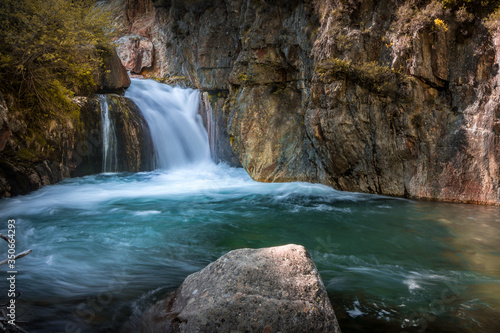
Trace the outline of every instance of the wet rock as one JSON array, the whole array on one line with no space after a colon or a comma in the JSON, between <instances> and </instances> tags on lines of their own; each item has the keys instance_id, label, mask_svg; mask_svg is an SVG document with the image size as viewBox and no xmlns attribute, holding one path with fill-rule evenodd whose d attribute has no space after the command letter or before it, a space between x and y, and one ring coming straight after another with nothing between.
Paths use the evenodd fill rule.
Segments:
<instances>
[{"instance_id":1,"label":"wet rock","mask_svg":"<svg viewBox=\"0 0 500 333\"><path fill-rule=\"evenodd\" d=\"M206 91L201 95L202 103L200 103L200 114L202 117L204 125L208 133L212 159L217 163L223 162L232 167L240 167L242 166L237 155L234 152L231 146L231 139L226 129L227 127L227 118L224 114L224 110L223 109L225 100L224 95L227 95L227 91Z\"/></svg>"},{"instance_id":2,"label":"wet rock","mask_svg":"<svg viewBox=\"0 0 500 333\"><path fill-rule=\"evenodd\" d=\"M8 120L8 118L7 114L8 110L2 95L0 92L0 152L3 151L8 141L11 136L11 132Z\"/></svg>"},{"instance_id":3,"label":"wet rock","mask_svg":"<svg viewBox=\"0 0 500 333\"><path fill-rule=\"evenodd\" d=\"M118 157L117 171L127 171L132 172L149 171L154 169L154 151L153 144L149 130L149 127L140 110L134 102L130 99L114 95L108 96L110 102L110 116L114 124L116 132L118 145L117 157Z\"/></svg>"},{"instance_id":4,"label":"wet rock","mask_svg":"<svg viewBox=\"0 0 500 333\"><path fill-rule=\"evenodd\" d=\"M4 104L0 103L0 120L5 121L3 114L7 117L8 130L13 139L9 138L5 147L0 153L0 198L26 194L43 186L56 183L65 178L99 173L103 171L102 159L103 155L103 146L99 97L79 97L74 99L80 108L78 123L69 118L58 121L54 120L36 131L33 129L29 132L22 118L7 109ZM117 153L118 158L117 171L148 171L153 168L154 156L152 143L147 124L136 105L129 99L115 95L109 96L111 116L116 125L116 135L120 141ZM27 132L35 139L23 140L18 139L27 137Z\"/></svg>"},{"instance_id":5,"label":"wet rock","mask_svg":"<svg viewBox=\"0 0 500 333\"><path fill-rule=\"evenodd\" d=\"M206 267L201 271L188 276L174 294L160 301L147 310L139 324L125 328L140 332L340 332L335 315L318 272L309 254L304 247L297 245L286 245L277 247L258 249L243 249L231 251Z\"/></svg>"},{"instance_id":6,"label":"wet rock","mask_svg":"<svg viewBox=\"0 0 500 333\"><path fill-rule=\"evenodd\" d=\"M114 124L115 133L117 138L116 167L112 172L119 172L126 171L130 172L149 171L154 168L154 150L148 125L135 103L126 97L110 94L102 97L81 98L79 102L81 109L81 119L84 125L84 129L78 136L77 144L72 149L71 177L81 176L103 172L103 146L101 108L100 99L105 97L108 101L110 121Z\"/></svg>"}]
</instances>

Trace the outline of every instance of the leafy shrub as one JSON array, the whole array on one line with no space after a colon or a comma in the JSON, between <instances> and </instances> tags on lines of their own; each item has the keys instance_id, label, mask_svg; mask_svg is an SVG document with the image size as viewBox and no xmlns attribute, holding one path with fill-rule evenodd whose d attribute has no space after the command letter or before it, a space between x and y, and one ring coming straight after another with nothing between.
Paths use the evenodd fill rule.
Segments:
<instances>
[{"instance_id":1,"label":"leafy shrub","mask_svg":"<svg viewBox=\"0 0 500 333\"><path fill-rule=\"evenodd\" d=\"M70 99L76 94L88 94L94 90L97 84L95 74L102 64L101 49L97 46L108 44L108 32L105 28L109 20L105 13L94 6L94 1L86 0L81 1L61 0L0 0L0 24L2 28L0 35L0 90L5 94L11 96L16 103L15 107L28 111L27 120L36 122L40 119L71 114L76 108Z\"/></svg>"}]
</instances>

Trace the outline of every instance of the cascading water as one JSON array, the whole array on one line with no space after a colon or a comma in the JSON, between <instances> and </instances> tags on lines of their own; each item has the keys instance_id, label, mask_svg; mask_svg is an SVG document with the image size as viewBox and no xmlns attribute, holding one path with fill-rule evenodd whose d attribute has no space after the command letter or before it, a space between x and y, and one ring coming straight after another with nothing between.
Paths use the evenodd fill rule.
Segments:
<instances>
[{"instance_id":1,"label":"cascading water","mask_svg":"<svg viewBox=\"0 0 500 333\"><path fill-rule=\"evenodd\" d=\"M118 171L117 143L117 139L115 130L114 125L110 118L109 109L109 104L106 95L98 95L100 103L101 119L102 134L103 142L103 163L102 172L114 172Z\"/></svg>"},{"instance_id":2,"label":"cascading water","mask_svg":"<svg viewBox=\"0 0 500 333\"><path fill-rule=\"evenodd\" d=\"M211 156L213 161L217 162L218 160L217 152L215 148L216 146L216 137L215 122L213 110L210 104L208 93L204 92L202 96L204 107L205 105L205 113L209 143Z\"/></svg>"},{"instance_id":3,"label":"cascading water","mask_svg":"<svg viewBox=\"0 0 500 333\"><path fill-rule=\"evenodd\" d=\"M132 79L132 82L125 95L137 104L144 116L149 126L155 149L157 168L164 169L172 169L195 164L211 163L210 151L207 132L198 113L199 107L200 95L197 90L173 87L150 80L144 80Z\"/></svg>"}]
</instances>

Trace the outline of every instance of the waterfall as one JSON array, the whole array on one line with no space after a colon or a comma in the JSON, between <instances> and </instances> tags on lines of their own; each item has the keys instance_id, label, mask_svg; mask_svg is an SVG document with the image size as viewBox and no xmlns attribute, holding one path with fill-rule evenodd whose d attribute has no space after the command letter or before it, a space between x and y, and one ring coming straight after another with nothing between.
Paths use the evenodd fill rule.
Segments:
<instances>
[{"instance_id":1,"label":"waterfall","mask_svg":"<svg viewBox=\"0 0 500 333\"><path fill-rule=\"evenodd\" d=\"M213 110L210 104L209 97L207 92L204 92L202 97L206 120L209 142L210 151L212 160L217 162L218 158L216 154L215 143L215 122Z\"/></svg>"},{"instance_id":2,"label":"waterfall","mask_svg":"<svg viewBox=\"0 0 500 333\"><path fill-rule=\"evenodd\" d=\"M109 106L108 101L106 95L98 95L100 103L101 118L101 122L103 142L103 163L102 172L116 172L118 168L117 145L117 139L115 130L114 125L110 118L109 111Z\"/></svg>"},{"instance_id":3,"label":"waterfall","mask_svg":"<svg viewBox=\"0 0 500 333\"><path fill-rule=\"evenodd\" d=\"M164 169L178 168L183 166L204 163L211 163L208 135L203 125L201 117L198 113L200 94L197 90L173 87L150 80L132 79L131 85L126 91L125 96L133 100L140 109L149 126L154 146L157 168Z\"/></svg>"}]
</instances>

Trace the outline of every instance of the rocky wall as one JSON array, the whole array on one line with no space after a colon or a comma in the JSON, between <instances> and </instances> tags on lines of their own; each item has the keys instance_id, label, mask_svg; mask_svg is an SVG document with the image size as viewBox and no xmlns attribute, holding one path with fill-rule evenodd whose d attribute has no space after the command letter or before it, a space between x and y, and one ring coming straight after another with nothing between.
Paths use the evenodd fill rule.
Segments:
<instances>
[{"instance_id":1,"label":"rocky wall","mask_svg":"<svg viewBox=\"0 0 500 333\"><path fill-rule=\"evenodd\" d=\"M324 183L339 189L413 198L494 204L500 204L498 136L499 52L498 32L486 28L487 13L472 13L460 9L446 8L437 0L407 2L394 0L374 1L279 1L155 1L143 0L145 10L129 15L134 19L122 22L128 31L151 41L153 65L141 74L171 83L186 82L210 95L210 105L217 117L215 121L218 134L253 178L260 181L284 181L299 180ZM122 2L122 8L133 8Z\"/></svg>"}]
</instances>

